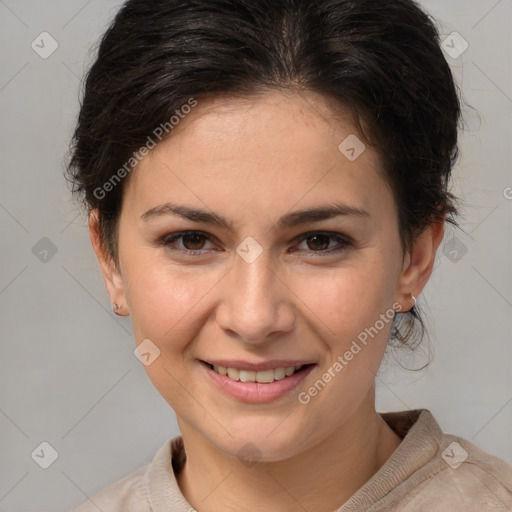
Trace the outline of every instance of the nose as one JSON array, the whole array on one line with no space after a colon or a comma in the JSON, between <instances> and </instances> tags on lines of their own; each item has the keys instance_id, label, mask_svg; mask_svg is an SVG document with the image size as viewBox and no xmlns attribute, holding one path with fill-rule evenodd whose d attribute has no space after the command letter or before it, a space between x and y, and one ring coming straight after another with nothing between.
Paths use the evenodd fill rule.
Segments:
<instances>
[{"instance_id":1,"label":"nose","mask_svg":"<svg viewBox=\"0 0 512 512\"><path fill-rule=\"evenodd\" d=\"M267 251L263 252L254 262L249 263L237 254L234 258L234 265L227 277L223 281L222 298L217 308L216 317L218 325L230 335L235 335L244 342L254 345L263 344L276 337L278 333L283 334L292 330L295 324L295 313L293 305L293 294L289 287L284 283L278 274L278 265L272 264Z\"/></svg>"}]
</instances>

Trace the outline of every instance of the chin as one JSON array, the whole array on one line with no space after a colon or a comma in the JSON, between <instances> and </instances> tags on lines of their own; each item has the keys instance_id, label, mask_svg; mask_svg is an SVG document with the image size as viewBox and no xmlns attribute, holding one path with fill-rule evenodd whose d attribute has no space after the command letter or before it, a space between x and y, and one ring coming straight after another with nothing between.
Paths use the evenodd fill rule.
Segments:
<instances>
[{"instance_id":1,"label":"chin","mask_svg":"<svg viewBox=\"0 0 512 512\"><path fill-rule=\"evenodd\" d=\"M229 456L237 458L243 463L249 467L255 462L275 462L287 460L306 448L305 443L311 444L311 438L305 434L304 429L299 427L293 432L283 424L276 427L276 423L271 428L262 428L261 422L256 419L252 425L245 424L244 428L232 429L227 425L227 430L233 437L223 431L217 438L210 441L220 451Z\"/></svg>"}]
</instances>

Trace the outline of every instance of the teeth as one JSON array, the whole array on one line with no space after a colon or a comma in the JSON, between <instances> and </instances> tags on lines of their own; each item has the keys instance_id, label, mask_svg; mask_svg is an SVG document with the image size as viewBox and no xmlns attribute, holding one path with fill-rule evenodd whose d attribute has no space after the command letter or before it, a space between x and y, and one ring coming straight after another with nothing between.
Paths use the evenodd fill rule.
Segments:
<instances>
[{"instance_id":1,"label":"teeth","mask_svg":"<svg viewBox=\"0 0 512 512\"><path fill-rule=\"evenodd\" d=\"M229 368L214 365L213 368L215 372L221 375L226 376L236 381L247 382L270 383L276 380L281 380L287 376L293 375L298 369L302 368L302 366L279 368L261 371L253 371L241 370L234 368Z\"/></svg>"}]
</instances>

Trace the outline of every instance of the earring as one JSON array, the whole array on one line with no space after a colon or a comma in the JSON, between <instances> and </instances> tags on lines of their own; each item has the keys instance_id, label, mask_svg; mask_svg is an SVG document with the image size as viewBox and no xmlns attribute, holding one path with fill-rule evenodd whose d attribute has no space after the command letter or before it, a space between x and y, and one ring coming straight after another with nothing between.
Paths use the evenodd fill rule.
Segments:
<instances>
[{"instance_id":1,"label":"earring","mask_svg":"<svg viewBox=\"0 0 512 512\"><path fill-rule=\"evenodd\" d=\"M113 303L112 306L112 308L115 314L119 316L118 310L121 309L121 306L115 303Z\"/></svg>"},{"instance_id":2,"label":"earring","mask_svg":"<svg viewBox=\"0 0 512 512\"><path fill-rule=\"evenodd\" d=\"M411 295L413 302L413 307L415 306L417 301L416 297L412 294Z\"/></svg>"}]
</instances>

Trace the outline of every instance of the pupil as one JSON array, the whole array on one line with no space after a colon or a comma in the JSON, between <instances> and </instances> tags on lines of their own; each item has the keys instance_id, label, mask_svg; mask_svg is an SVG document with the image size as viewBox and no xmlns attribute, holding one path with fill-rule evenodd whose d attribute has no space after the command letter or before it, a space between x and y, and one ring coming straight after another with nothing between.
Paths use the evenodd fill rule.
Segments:
<instances>
[{"instance_id":1,"label":"pupil","mask_svg":"<svg viewBox=\"0 0 512 512\"><path fill-rule=\"evenodd\" d=\"M328 241L328 237L325 235L314 235L308 238L310 239L307 240L315 240L315 238L318 242L318 239L323 237L325 242L326 238ZM319 243L324 247L320 247L320 249L325 249L328 247L329 243L327 240L327 243ZM315 245L315 242L312 244ZM318 245L317 248L319 248Z\"/></svg>"},{"instance_id":2,"label":"pupil","mask_svg":"<svg viewBox=\"0 0 512 512\"><path fill-rule=\"evenodd\" d=\"M200 249L201 247L188 247L186 246L191 244L188 243L192 238L192 245L197 244L201 245L202 246L201 242L202 236L197 234L190 234L184 236L183 241L184 245L189 249Z\"/></svg>"}]
</instances>

